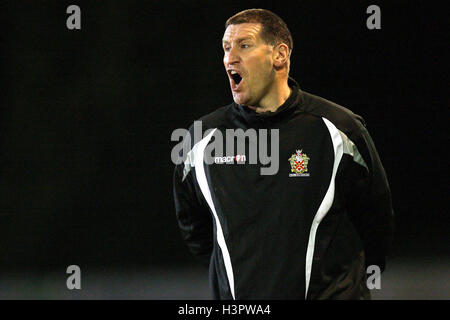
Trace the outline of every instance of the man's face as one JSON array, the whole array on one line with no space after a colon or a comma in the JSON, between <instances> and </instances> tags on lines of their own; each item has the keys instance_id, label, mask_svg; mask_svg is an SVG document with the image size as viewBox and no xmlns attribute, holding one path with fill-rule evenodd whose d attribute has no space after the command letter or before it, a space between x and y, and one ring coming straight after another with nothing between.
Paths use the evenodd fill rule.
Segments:
<instances>
[{"instance_id":1,"label":"man's face","mask_svg":"<svg viewBox=\"0 0 450 320\"><path fill-rule=\"evenodd\" d=\"M249 106L259 106L260 102L267 96L272 86L275 82L275 72L273 66L273 47L262 39L260 33L261 33L262 25L258 23L241 23L243 24L229 25L225 31L223 38L224 59L223 60L229 79L234 101L238 104Z\"/></svg>"}]
</instances>

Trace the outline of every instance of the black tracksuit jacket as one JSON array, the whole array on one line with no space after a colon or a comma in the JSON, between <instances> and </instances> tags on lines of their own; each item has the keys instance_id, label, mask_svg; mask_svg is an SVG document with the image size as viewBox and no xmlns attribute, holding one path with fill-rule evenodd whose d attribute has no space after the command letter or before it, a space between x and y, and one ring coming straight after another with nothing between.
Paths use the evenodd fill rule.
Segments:
<instances>
[{"instance_id":1,"label":"black tracksuit jacket","mask_svg":"<svg viewBox=\"0 0 450 320\"><path fill-rule=\"evenodd\" d=\"M201 141L192 141L192 148L183 154L184 162L176 166L174 172L174 193L176 214L182 235L192 253L209 263L210 281L214 299L370 299L366 283L366 266L377 265L383 271L385 267L385 259L392 240L393 228L393 214L389 185L380 159L362 118L344 107L301 90L293 79L288 80L293 93L276 111L258 114L247 107L233 103L201 118L203 131L210 129L220 130L225 140L225 129L256 129L279 130L279 171L273 175L260 175L261 162L251 164L247 156L246 161L208 164L204 162L205 148L215 139L207 132ZM245 139L246 152L256 142ZM192 125L189 133L194 136Z\"/></svg>"}]
</instances>

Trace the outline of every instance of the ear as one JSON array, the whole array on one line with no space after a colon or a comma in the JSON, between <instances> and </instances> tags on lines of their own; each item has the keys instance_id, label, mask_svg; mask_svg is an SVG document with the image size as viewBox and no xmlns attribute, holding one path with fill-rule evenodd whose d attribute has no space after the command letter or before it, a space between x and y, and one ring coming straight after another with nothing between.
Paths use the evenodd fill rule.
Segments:
<instances>
[{"instance_id":1,"label":"ear","mask_svg":"<svg viewBox=\"0 0 450 320\"><path fill-rule=\"evenodd\" d=\"M281 43L274 47L273 54L273 61L275 69L279 69L283 68L283 66L287 65L288 60L289 56L289 48L286 44L282 43Z\"/></svg>"}]
</instances>

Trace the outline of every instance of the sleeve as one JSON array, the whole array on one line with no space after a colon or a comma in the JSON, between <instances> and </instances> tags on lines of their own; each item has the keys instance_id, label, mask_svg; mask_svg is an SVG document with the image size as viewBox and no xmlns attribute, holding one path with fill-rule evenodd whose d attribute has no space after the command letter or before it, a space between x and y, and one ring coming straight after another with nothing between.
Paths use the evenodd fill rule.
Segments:
<instances>
[{"instance_id":1,"label":"sleeve","mask_svg":"<svg viewBox=\"0 0 450 320\"><path fill-rule=\"evenodd\" d=\"M376 265L380 267L381 271L384 271L386 263L386 256L389 254L392 244L394 229L394 212L392 206L390 189L386 174L371 136L362 122L357 133L350 136L351 140L356 146L352 155L353 159L348 166L346 174L347 176L345 189L347 210L350 218L363 243L366 261L366 267L370 265Z\"/></svg>"},{"instance_id":2,"label":"sleeve","mask_svg":"<svg viewBox=\"0 0 450 320\"><path fill-rule=\"evenodd\" d=\"M213 247L213 223L211 215L203 199L201 194L197 189L195 183L194 168L185 162L175 166L173 177L173 190L176 216L183 240L185 241L191 253L200 259L203 265L208 266Z\"/></svg>"}]
</instances>

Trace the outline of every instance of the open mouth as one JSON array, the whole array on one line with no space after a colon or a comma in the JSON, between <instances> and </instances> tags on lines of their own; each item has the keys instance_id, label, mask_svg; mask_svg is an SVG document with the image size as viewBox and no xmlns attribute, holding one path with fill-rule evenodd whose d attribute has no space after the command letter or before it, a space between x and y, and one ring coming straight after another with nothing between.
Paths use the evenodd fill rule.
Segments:
<instances>
[{"instance_id":1,"label":"open mouth","mask_svg":"<svg viewBox=\"0 0 450 320\"><path fill-rule=\"evenodd\" d=\"M240 81L241 83L242 77L238 72L234 70L230 70L229 72L230 76L233 80L236 85L239 85Z\"/></svg>"}]
</instances>

